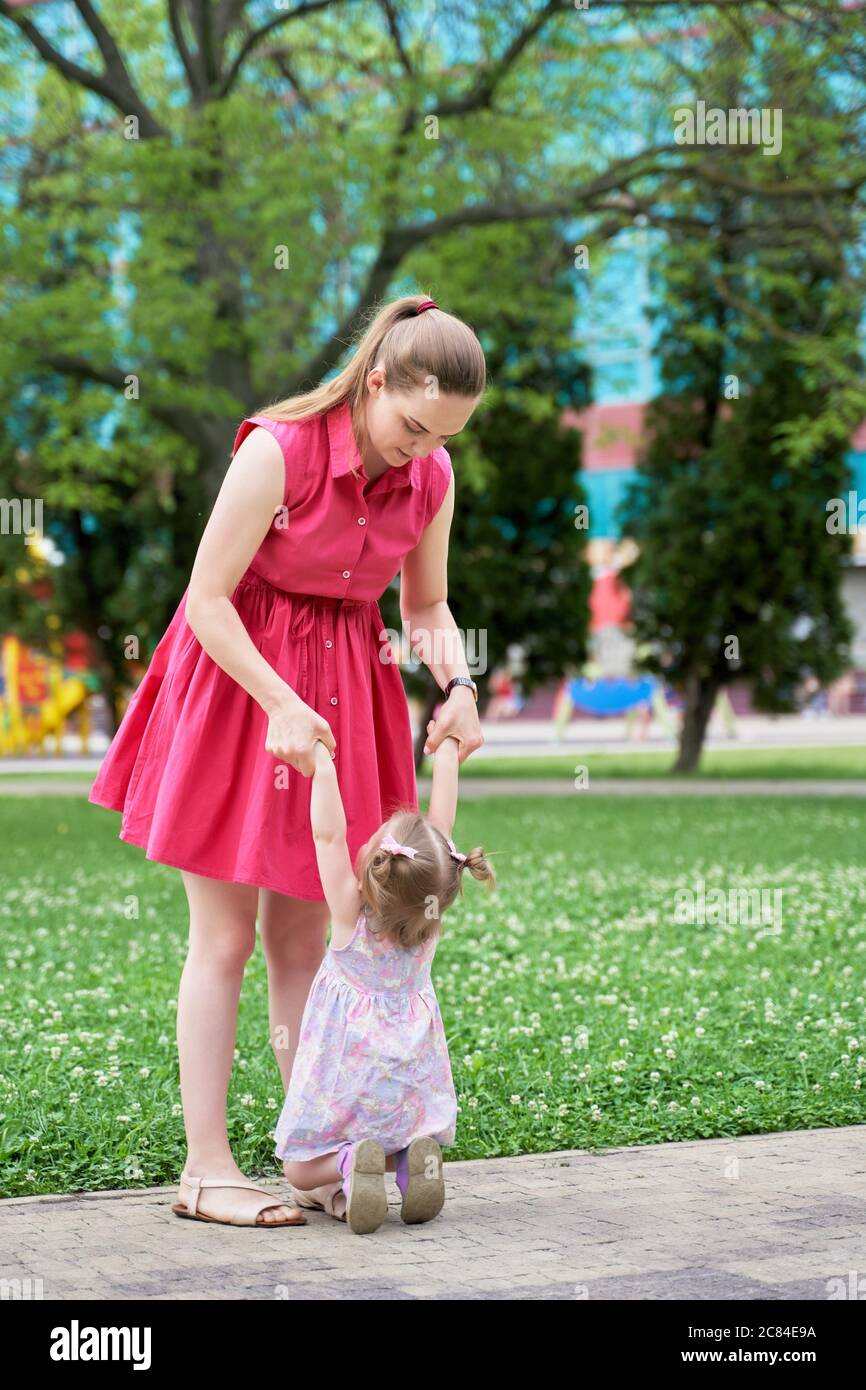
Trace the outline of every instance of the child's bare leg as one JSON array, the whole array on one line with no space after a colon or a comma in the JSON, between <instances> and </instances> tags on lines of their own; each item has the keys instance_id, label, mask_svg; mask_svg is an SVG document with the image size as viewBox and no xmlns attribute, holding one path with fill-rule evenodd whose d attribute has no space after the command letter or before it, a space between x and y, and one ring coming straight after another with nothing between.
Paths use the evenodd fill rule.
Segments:
<instances>
[{"instance_id":1,"label":"child's bare leg","mask_svg":"<svg viewBox=\"0 0 866 1390\"><path fill-rule=\"evenodd\" d=\"M283 1165L284 1174L287 1180L301 1191L307 1191L326 1184L342 1181L342 1176L337 1165L337 1151L333 1153L304 1161L286 1160ZM395 1171L396 1156L392 1154L386 1157L386 1171Z\"/></svg>"},{"instance_id":2,"label":"child's bare leg","mask_svg":"<svg viewBox=\"0 0 866 1390\"><path fill-rule=\"evenodd\" d=\"M282 1166L286 1179L294 1186L303 1191L308 1191L318 1186L341 1181L341 1175L336 1161L337 1153L333 1153L304 1161L286 1160Z\"/></svg>"}]
</instances>

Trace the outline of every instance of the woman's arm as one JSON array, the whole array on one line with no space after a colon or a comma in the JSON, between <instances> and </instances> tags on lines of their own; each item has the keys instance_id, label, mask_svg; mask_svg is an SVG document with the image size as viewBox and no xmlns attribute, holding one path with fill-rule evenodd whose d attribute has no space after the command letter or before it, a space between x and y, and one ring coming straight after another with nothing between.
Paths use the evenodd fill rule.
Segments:
<instances>
[{"instance_id":1,"label":"woman's arm","mask_svg":"<svg viewBox=\"0 0 866 1390\"><path fill-rule=\"evenodd\" d=\"M338 948L349 941L360 910L361 900L347 845L347 824L334 764L323 744L316 742L315 747L315 767L311 791L310 816L319 873L331 917L331 944Z\"/></svg>"},{"instance_id":2,"label":"woman's arm","mask_svg":"<svg viewBox=\"0 0 866 1390\"><path fill-rule=\"evenodd\" d=\"M258 426L249 434L232 458L199 545L188 586L185 610L186 621L208 655L252 697L269 716L267 750L283 757L305 775L312 775L314 739L321 738L332 751L336 745L329 726L268 663L254 645L230 597L266 535L282 502L285 483L285 464L279 444L268 431Z\"/></svg>"},{"instance_id":3,"label":"woman's arm","mask_svg":"<svg viewBox=\"0 0 866 1390\"><path fill-rule=\"evenodd\" d=\"M461 635L448 605L447 561L450 530L454 506L454 478L452 474L443 502L416 546L405 558L401 574L400 611L412 647L429 668L442 690L453 676L470 674ZM429 723L425 752L434 752L449 735L458 740L461 762L484 743L474 696L469 687L459 686L452 691L437 719Z\"/></svg>"}]
</instances>

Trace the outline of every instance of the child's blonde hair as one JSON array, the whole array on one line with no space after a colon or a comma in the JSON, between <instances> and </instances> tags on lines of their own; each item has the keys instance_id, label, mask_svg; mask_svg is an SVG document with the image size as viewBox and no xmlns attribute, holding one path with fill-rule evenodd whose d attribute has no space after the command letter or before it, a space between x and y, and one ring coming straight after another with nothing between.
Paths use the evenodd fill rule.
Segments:
<instances>
[{"instance_id":1,"label":"child's blonde hair","mask_svg":"<svg viewBox=\"0 0 866 1390\"><path fill-rule=\"evenodd\" d=\"M445 835L418 813L410 809L400 809L391 816L374 839L372 850L355 864L364 903L374 920L374 929L406 950L421 945L438 931L445 912L462 892L463 870L468 870L473 877L495 887L495 873L481 846L473 848L460 863L451 856ZM389 833L398 843L417 850L414 857L393 853L378 844Z\"/></svg>"},{"instance_id":2,"label":"child's blonde hair","mask_svg":"<svg viewBox=\"0 0 866 1390\"><path fill-rule=\"evenodd\" d=\"M348 363L337 375L313 389L270 404L254 413L279 421L297 421L325 411L347 399L351 402L353 430L361 451L366 443L365 384L368 372L381 363L389 390L407 391L435 383L436 393L474 398L482 394L486 385L486 367L483 349L473 330L462 320L435 306L418 315L417 308L428 299L426 295L403 296L371 311Z\"/></svg>"}]
</instances>

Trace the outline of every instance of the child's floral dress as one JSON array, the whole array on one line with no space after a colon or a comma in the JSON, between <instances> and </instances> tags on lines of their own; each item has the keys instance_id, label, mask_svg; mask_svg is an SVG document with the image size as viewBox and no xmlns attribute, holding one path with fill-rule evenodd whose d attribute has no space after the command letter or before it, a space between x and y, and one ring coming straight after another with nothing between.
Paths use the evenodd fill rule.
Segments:
<instances>
[{"instance_id":1,"label":"child's floral dress","mask_svg":"<svg viewBox=\"0 0 866 1390\"><path fill-rule=\"evenodd\" d=\"M405 1148L414 1137L431 1136L444 1146L454 1143L457 1103L440 1009L430 973L439 933L435 934L421 947L408 950L375 933L367 909L362 907L350 942L342 948L329 947L309 992L290 1082L276 1130L276 1155L283 1159L305 1160L333 1152L343 1143L370 1137L378 1140L389 1154Z\"/></svg>"}]
</instances>

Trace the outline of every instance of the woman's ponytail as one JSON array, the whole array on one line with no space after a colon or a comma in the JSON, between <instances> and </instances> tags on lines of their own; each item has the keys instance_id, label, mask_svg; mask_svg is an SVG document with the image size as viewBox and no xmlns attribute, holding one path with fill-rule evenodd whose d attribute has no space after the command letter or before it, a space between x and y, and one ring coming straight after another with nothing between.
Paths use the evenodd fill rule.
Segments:
<instances>
[{"instance_id":1,"label":"woman's ponytail","mask_svg":"<svg viewBox=\"0 0 866 1390\"><path fill-rule=\"evenodd\" d=\"M279 421L297 421L325 411L347 399L351 402L353 426L358 445L362 450L365 442L364 398L367 375L376 365L382 365L389 390L407 392L422 386L433 395L450 394L473 398L482 395L486 384L486 366L483 350L473 330L462 320L431 304L427 295L414 295L397 298L369 312L349 362L333 378L308 391L263 407L254 413Z\"/></svg>"}]
</instances>

